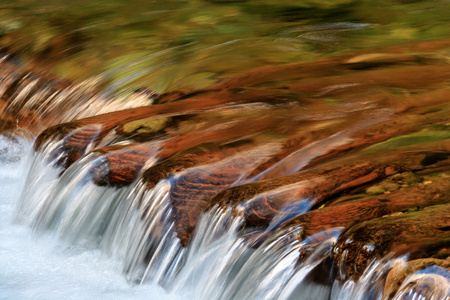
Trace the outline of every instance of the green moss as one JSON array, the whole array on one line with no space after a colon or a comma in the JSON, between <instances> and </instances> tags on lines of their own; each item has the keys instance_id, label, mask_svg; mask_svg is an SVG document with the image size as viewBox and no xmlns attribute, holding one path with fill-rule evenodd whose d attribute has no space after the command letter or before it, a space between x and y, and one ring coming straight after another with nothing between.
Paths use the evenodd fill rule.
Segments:
<instances>
[{"instance_id":1,"label":"green moss","mask_svg":"<svg viewBox=\"0 0 450 300\"><path fill-rule=\"evenodd\" d=\"M417 212L423 210L423 207L419 206L413 206L403 212L408 213Z\"/></svg>"},{"instance_id":2,"label":"green moss","mask_svg":"<svg viewBox=\"0 0 450 300\"><path fill-rule=\"evenodd\" d=\"M363 153L368 155L380 153L388 151L394 150L401 147L414 145L424 143L433 142L450 138L450 131L445 130L441 131L429 131L419 132L398 137L393 138L381 143L376 144L369 147L364 150Z\"/></svg>"},{"instance_id":3,"label":"green moss","mask_svg":"<svg viewBox=\"0 0 450 300\"><path fill-rule=\"evenodd\" d=\"M124 132L129 133L133 132L142 133L151 133L159 131L163 129L166 125L170 119L171 118L165 117L150 117L152 118L148 118L135 121L124 124L123 127Z\"/></svg>"}]
</instances>

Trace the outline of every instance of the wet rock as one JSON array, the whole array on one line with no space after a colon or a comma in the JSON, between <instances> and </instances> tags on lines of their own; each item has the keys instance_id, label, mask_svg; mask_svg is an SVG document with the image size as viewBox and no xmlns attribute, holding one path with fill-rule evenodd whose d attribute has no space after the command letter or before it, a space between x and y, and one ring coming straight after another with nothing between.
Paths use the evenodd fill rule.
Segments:
<instances>
[{"instance_id":1,"label":"wet rock","mask_svg":"<svg viewBox=\"0 0 450 300\"><path fill-rule=\"evenodd\" d=\"M145 142L151 140L156 136L169 133L173 136L182 135L177 137L179 145L174 142L169 142L164 148L176 153L170 147L177 147L179 152L196 144L228 139L233 136L237 137L241 135L254 135L262 131L268 131L274 128L275 122L279 121L279 118L264 117L261 113L253 117L252 122L242 119L229 119L219 124L204 122L200 128L196 128L197 132L191 132L184 135L176 130L169 130L169 128L178 126L175 121L185 116L198 115L228 101L239 101L239 97L226 91L220 91L213 94L202 94L182 101L109 113L56 125L45 130L37 137L34 150L38 151L51 141L62 140L61 151L67 158L61 166L68 168L77 159L100 144L106 136L111 135L115 140L130 139ZM250 101L255 98L249 95L241 96L242 101ZM98 132L94 133L85 128L98 128ZM191 146L181 145L187 141L191 141ZM167 115L174 116L168 119Z\"/></svg>"},{"instance_id":2,"label":"wet rock","mask_svg":"<svg viewBox=\"0 0 450 300\"><path fill-rule=\"evenodd\" d=\"M182 102L170 103L163 105L159 105L129 109L121 111L113 112L95 116L74 121L53 126L43 131L37 138L35 144L35 151L39 150L44 145L51 140L59 139L69 135L76 136L76 130L81 127L89 125L96 125L101 126L101 130L93 142L97 144L112 130L117 127L137 120L144 119L164 114L187 114L194 110L203 110L222 103L228 99L225 95L229 94L225 92L215 94L213 98L207 95L203 95L186 100ZM80 139L80 143L71 147L77 152L83 152L82 149L86 149L86 139Z\"/></svg>"},{"instance_id":3,"label":"wet rock","mask_svg":"<svg viewBox=\"0 0 450 300\"><path fill-rule=\"evenodd\" d=\"M419 186L390 193L378 196L359 197L357 199L340 202L338 198L337 203L333 203L326 207L308 212L300 215L286 222L282 227L286 229L293 228L302 228L301 234L298 239L301 240L322 230L338 227L348 228L362 222L384 216L391 215L396 212L407 211L412 208L415 209L440 204L444 204L448 202L448 196L450 193L450 180L447 178L442 178L434 181L432 185L426 186Z\"/></svg>"},{"instance_id":4,"label":"wet rock","mask_svg":"<svg viewBox=\"0 0 450 300\"><path fill-rule=\"evenodd\" d=\"M102 156L98 163L91 172L95 184L102 186L125 186L131 184L137 177L143 168L147 165L149 166L155 162L159 148L157 143L146 143L129 145L118 148L117 146L106 147L95 150L94 152Z\"/></svg>"},{"instance_id":5,"label":"wet rock","mask_svg":"<svg viewBox=\"0 0 450 300\"><path fill-rule=\"evenodd\" d=\"M415 170L421 170L425 168L420 162L429 154L420 152L398 155L386 155L378 157L371 157L370 162L355 162L354 158L336 162L334 166L328 166L270 180L256 182L230 188L217 195L211 202L211 206L218 204L226 207L231 206L244 215L247 227L268 225L274 216L283 212L283 208L308 198L313 206L318 206L336 196L400 172ZM439 166L450 167L447 157L431 166ZM276 191L282 187L296 184L287 192L277 193Z\"/></svg>"},{"instance_id":6,"label":"wet rock","mask_svg":"<svg viewBox=\"0 0 450 300\"><path fill-rule=\"evenodd\" d=\"M159 130L153 126L161 126L167 131L171 130L174 137L170 138L161 136L159 139L149 136L146 139L151 141L140 143L134 143L123 145L115 145L94 150L94 152L102 156L104 166L97 169L102 172L97 172L94 176L94 181L100 185L109 185L116 186L127 185L136 179L140 171L148 168L157 161L164 161L172 156L203 144L205 148L221 148L225 150L227 147L220 146L232 142L236 143L250 134L268 129L274 124L266 118L253 120L250 124L245 120L234 120L227 125L223 125L215 127L201 126L188 132L180 135L175 128L166 127L157 119L155 120L140 120L125 124L123 128L138 128L147 132L151 130ZM224 154L233 152L229 149L220 153ZM156 120L156 125L151 122ZM233 147L237 149L242 147ZM103 171L108 170L107 173Z\"/></svg>"},{"instance_id":7,"label":"wet rock","mask_svg":"<svg viewBox=\"0 0 450 300\"><path fill-rule=\"evenodd\" d=\"M448 299L450 296L450 271L437 267L433 266L423 270L422 270L410 275L405 281L395 296L395 299L409 300L418 299Z\"/></svg>"},{"instance_id":8,"label":"wet rock","mask_svg":"<svg viewBox=\"0 0 450 300\"><path fill-rule=\"evenodd\" d=\"M407 277L417 272L417 271L425 269L431 266L435 266L439 267L444 268L450 271L450 261L448 260L437 259L429 258L419 259L410 261L405 264L401 264L394 267L388 274L385 282L385 286L383 292L383 299L391 299L395 296Z\"/></svg>"},{"instance_id":9,"label":"wet rock","mask_svg":"<svg viewBox=\"0 0 450 300\"><path fill-rule=\"evenodd\" d=\"M54 157L58 157L58 164L66 168L67 168L84 155L87 151L89 147L92 148L97 140L99 136L102 132L102 124L91 124L93 125L88 125L78 128L63 138L61 147L55 149L54 153L52 153Z\"/></svg>"},{"instance_id":10,"label":"wet rock","mask_svg":"<svg viewBox=\"0 0 450 300\"><path fill-rule=\"evenodd\" d=\"M448 232L442 229L450 227L450 220L448 216L450 212L450 203L423 208L423 210L394 215L383 218L379 218L357 224L349 229L340 236L333 250L336 267L341 280L347 279L352 277L357 278L361 275L371 260L376 258L380 259L390 252L397 256L409 253L411 259L423 258L430 257L438 253L441 249L450 247L450 243L448 239Z\"/></svg>"},{"instance_id":11,"label":"wet rock","mask_svg":"<svg viewBox=\"0 0 450 300\"><path fill-rule=\"evenodd\" d=\"M338 167L329 167L313 171L291 175L271 180L252 183L245 185L234 187L223 192L218 195L211 201L211 205L234 206L244 214L246 222L246 226L262 226L268 224L276 214L281 213L283 208L300 200L306 198L310 198L312 205L319 205L328 199L338 194L368 183L396 173L402 170L402 167L394 163L357 163L352 163L342 164ZM279 187L296 184L288 192L278 193L270 193Z\"/></svg>"},{"instance_id":12,"label":"wet rock","mask_svg":"<svg viewBox=\"0 0 450 300\"><path fill-rule=\"evenodd\" d=\"M171 217L175 224L177 235L182 245L186 246L195 227L202 211L207 207L210 200L221 191L235 184L258 164L267 159L279 148L274 145L270 146L265 145L247 150L213 163L206 164L190 168L182 172L175 174L169 178L170 184L170 204L173 211ZM147 174L153 171L148 170Z\"/></svg>"}]
</instances>

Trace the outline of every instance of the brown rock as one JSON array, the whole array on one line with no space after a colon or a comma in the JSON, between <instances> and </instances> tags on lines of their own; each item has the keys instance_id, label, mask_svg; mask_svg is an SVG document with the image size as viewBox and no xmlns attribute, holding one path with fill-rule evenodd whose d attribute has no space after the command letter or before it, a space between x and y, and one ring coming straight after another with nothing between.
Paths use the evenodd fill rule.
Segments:
<instances>
[{"instance_id":1,"label":"brown rock","mask_svg":"<svg viewBox=\"0 0 450 300\"><path fill-rule=\"evenodd\" d=\"M365 269L370 261L375 258L380 259L390 252L397 256L409 253L411 259L431 257L442 249L450 247L450 241L448 235L448 228L450 228L450 219L448 218L450 211L450 203L427 207L420 211L398 214L386 217L363 222L352 227L339 237L333 251L336 268L339 274L344 274L344 278L339 278L342 280L352 277L358 278Z\"/></svg>"},{"instance_id":2,"label":"brown rock","mask_svg":"<svg viewBox=\"0 0 450 300\"><path fill-rule=\"evenodd\" d=\"M449 155L445 153L440 153L442 156L431 164L429 159L434 153L417 153L386 155L370 158L369 162L355 162L355 158L339 161L330 166L286 176L271 180L256 182L234 187L221 192L212 200L210 206L215 205L239 207L243 211L246 221L246 226L259 226L266 225L282 208L303 198L311 198L313 205L320 205L332 197L374 181L379 180L402 171L420 170L434 166L443 166L450 167L448 160ZM289 193L284 192L280 194L271 192L275 189L292 184L298 184L291 188Z\"/></svg>"},{"instance_id":3,"label":"brown rock","mask_svg":"<svg viewBox=\"0 0 450 300\"><path fill-rule=\"evenodd\" d=\"M412 208L425 207L440 204L444 204L449 201L450 189L450 178L439 178L431 184L427 186L419 186L394 192L379 196L341 202L319 209L314 210L292 219L284 224L282 228L297 227L302 227L302 233L299 239L302 240L323 230L338 227L343 227L348 228L361 222L368 220L374 219L400 211L404 211Z\"/></svg>"},{"instance_id":4,"label":"brown rock","mask_svg":"<svg viewBox=\"0 0 450 300\"><path fill-rule=\"evenodd\" d=\"M187 169L170 177L170 204L172 208L172 218L175 223L177 235L183 245L187 245L191 234L194 230L201 212L205 209L209 202L216 194L232 185L236 183L257 164L264 160L267 160L270 155L277 150L277 147L264 146L237 153L233 156L217 161L223 155L220 151L214 154L208 153L204 156L199 153L195 155L189 154L171 160L169 164L165 163L161 171L158 172L158 165L146 171L143 176L144 180L150 188L163 176L167 176L175 170L180 171L188 166L199 162L200 158L204 164L204 157L210 159L210 163L196 166Z\"/></svg>"}]
</instances>

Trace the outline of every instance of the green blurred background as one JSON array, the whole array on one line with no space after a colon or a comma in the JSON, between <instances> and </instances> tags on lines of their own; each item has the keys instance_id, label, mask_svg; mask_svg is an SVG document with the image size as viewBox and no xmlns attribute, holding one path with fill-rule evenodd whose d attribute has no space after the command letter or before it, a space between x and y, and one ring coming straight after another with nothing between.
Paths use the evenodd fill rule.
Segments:
<instances>
[{"instance_id":1,"label":"green blurred background","mask_svg":"<svg viewBox=\"0 0 450 300\"><path fill-rule=\"evenodd\" d=\"M450 38L450 1L366 0L359 1L347 0L259 0L162 1L122 0L97 1L93 0L47 0L43 1L23 0L8 1L0 0L0 45L5 53L11 53L34 66L48 69L56 75L79 81L93 76L102 75L104 86L113 91L127 92L141 86L147 86L161 93L179 89L196 89L205 87L248 68L264 65L304 61L326 54L416 40Z\"/></svg>"}]
</instances>

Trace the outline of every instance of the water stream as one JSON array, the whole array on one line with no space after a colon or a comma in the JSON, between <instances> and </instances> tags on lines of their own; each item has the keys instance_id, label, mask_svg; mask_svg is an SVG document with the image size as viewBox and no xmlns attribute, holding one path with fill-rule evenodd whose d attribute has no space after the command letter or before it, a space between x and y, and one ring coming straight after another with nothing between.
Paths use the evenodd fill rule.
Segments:
<instances>
[{"instance_id":1,"label":"water stream","mask_svg":"<svg viewBox=\"0 0 450 300\"><path fill-rule=\"evenodd\" d=\"M333 255L336 243L349 227L326 226L302 238L306 225L284 226L292 219L334 204L369 197L365 186L397 172L395 163L364 173L374 154L432 153L410 168L439 164L432 175L443 179L447 168L438 169L448 150L449 125L444 95L448 95L449 50L448 1L352 1L252 1L79 1L80 5L69 5L61 0L48 2L0 0L0 249L0 300L104 299L307 300L450 299L450 271L435 265L408 274L392 295L385 295L385 282L390 270L407 268L408 254L369 260L359 279L345 278L344 261L337 270ZM341 158L365 162L351 168L356 174L338 174L331 164ZM423 209L415 206L368 217L355 213L361 222L400 213L405 215ZM103 117L99 115L131 108L137 109ZM56 130L50 130L38 138L43 129L65 123ZM398 188L416 189L417 185L398 184ZM222 191L232 195L221 204ZM335 173L346 178L334 184ZM320 170L311 177L301 171ZM389 197L390 190L378 194ZM422 40L443 39L435 43ZM448 232L448 225L438 229Z\"/></svg>"},{"instance_id":2,"label":"water stream","mask_svg":"<svg viewBox=\"0 0 450 300\"><path fill-rule=\"evenodd\" d=\"M131 285L124 277L121 272L121 264L116 260L109 258L97 248L87 245L81 246L62 244L56 240L54 236L49 235L36 238L26 226L18 225L15 221L18 201L24 182L24 177L31 162L27 160L28 154L31 150L32 141L17 139L12 140L0 135L1 160L0 165L1 186L0 205L2 218L0 225L0 274L0 299L91 299L95 298L110 299L148 299L148 295L161 299L183 299L169 294L156 284L140 285Z\"/></svg>"},{"instance_id":3,"label":"water stream","mask_svg":"<svg viewBox=\"0 0 450 300\"><path fill-rule=\"evenodd\" d=\"M394 266L405 262L403 258L373 263L357 283L348 280L344 285L334 282L329 261L332 248L342 229L338 228L311 237L302 242L297 241L298 231L278 232L256 249L249 248L238 234L242 218L222 209L214 208L200 218L194 237L187 248L182 248L174 234L168 211L169 181L163 180L148 193L139 182L123 190L96 186L89 181L89 171L97 159L92 154L72 165L59 180L57 168L35 164L47 160L40 154L32 155L31 140L1 136L1 211L3 216L0 229L0 263L3 267L0 274L0 299L91 299L97 297L103 299L334 299L381 299L383 274ZM440 299L446 292L439 287L431 299ZM32 220L33 234L21 220ZM299 260L299 254L304 248L309 254L303 261ZM406 293L411 294L411 290L402 290L399 299ZM29 183L24 190L25 177Z\"/></svg>"}]
</instances>

